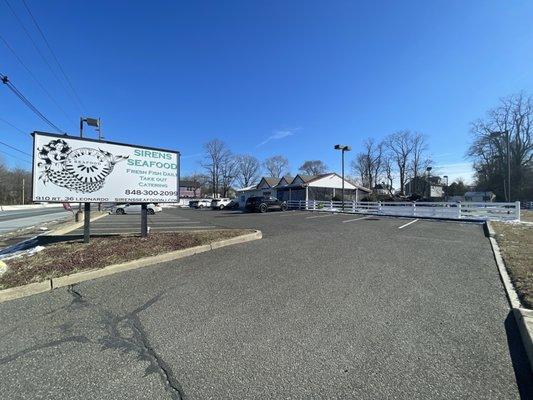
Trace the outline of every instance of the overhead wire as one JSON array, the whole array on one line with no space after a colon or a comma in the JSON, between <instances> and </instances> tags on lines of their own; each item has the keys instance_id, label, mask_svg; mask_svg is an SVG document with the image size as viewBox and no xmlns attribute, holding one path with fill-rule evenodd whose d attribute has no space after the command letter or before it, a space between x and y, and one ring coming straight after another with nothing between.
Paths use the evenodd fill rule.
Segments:
<instances>
[{"instance_id":1,"label":"overhead wire","mask_svg":"<svg viewBox=\"0 0 533 400\"><path fill-rule=\"evenodd\" d=\"M22 2L38 31L57 64L63 76L68 84L80 106L82 111L85 108L80 98L71 81L68 77L59 60L52 48L44 33L39 24L34 16L25 0L22 0Z\"/></svg>"},{"instance_id":2,"label":"overhead wire","mask_svg":"<svg viewBox=\"0 0 533 400\"><path fill-rule=\"evenodd\" d=\"M32 157L32 155L26 152L8 144L1 141L0 140L0 144L4 145L5 146L22 154L26 155L30 157Z\"/></svg>"},{"instance_id":3,"label":"overhead wire","mask_svg":"<svg viewBox=\"0 0 533 400\"><path fill-rule=\"evenodd\" d=\"M17 60L32 78L39 86L43 91L56 106L65 116L69 120L71 118L56 100L44 86L42 83L35 75L27 66L10 45L4 37L0 34L0 40L2 40L6 46L11 52Z\"/></svg>"},{"instance_id":4,"label":"overhead wire","mask_svg":"<svg viewBox=\"0 0 533 400\"><path fill-rule=\"evenodd\" d=\"M42 112L37 109L37 107L32 104L30 100L25 97L11 82L6 75L0 73L0 81L6 85L27 107L46 123L58 132L61 133L65 133L63 130L49 120Z\"/></svg>"},{"instance_id":5,"label":"overhead wire","mask_svg":"<svg viewBox=\"0 0 533 400\"><path fill-rule=\"evenodd\" d=\"M11 157L20 161L27 162L25 163L32 164L32 162L25 159L20 158L4 151L2 150L0 150L0 153L7 155Z\"/></svg>"},{"instance_id":6,"label":"overhead wire","mask_svg":"<svg viewBox=\"0 0 533 400\"><path fill-rule=\"evenodd\" d=\"M76 105L79 109L79 105L77 104L75 99L70 92L66 87L64 83L60 78L57 73L52 67L50 63L43 53L40 48L35 41L23 22L18 15L8 0L4 0L4 1L17 21L24 32L31 42L33 46L41 58L60 85L65 92Z\"/></svg>"},{"instance_id":7,"label":"overhead wire","mask_svg":"<svg viewBox=\"0 0 533 400\"><path fill-rule=\"evenodd\" d=\"M1 121L7 125L11 127L20 133L25 135L28 133L24 131L5 119L0 117L0 121Z\"/></svg>"}]
</instances>

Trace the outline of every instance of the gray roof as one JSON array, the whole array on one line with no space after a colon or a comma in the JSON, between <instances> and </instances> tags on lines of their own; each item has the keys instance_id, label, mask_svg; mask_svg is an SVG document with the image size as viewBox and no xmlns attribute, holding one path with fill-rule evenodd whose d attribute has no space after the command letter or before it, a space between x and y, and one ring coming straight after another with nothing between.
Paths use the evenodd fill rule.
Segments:
<instances>
[{"instance_id":1,"label":"gray roof","mask_svg":"<svg viewBox=\"0 0 533 400\"><path fill-rule=\"evenodd\" d=\"M264 177L260 180L265 180L266 183L271 187L276 186L279 182L281 179L282 178L270 177Z\"/></svg>"}]
</instances>

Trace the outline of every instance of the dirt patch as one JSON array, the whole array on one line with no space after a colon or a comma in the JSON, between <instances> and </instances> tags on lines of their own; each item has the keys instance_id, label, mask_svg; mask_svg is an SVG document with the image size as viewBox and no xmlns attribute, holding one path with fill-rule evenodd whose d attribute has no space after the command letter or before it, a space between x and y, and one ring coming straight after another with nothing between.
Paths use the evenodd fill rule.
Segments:
<instances>
[{"instance_id":1,"label":"dirt patch","mask_svg":"<svg viewBox=\"0 0 533 400\"><path fill-rule=\"evenodd\" d=\"M83 244L82 240L73 240L52 244L34 255L19 257L5 261L8 267L7 272L0 277L0 289L12 287L40 281L81 271L102 268L106 266L173 251L211 243L254 232L253 230L224 229L219 230L166 233L152 233L148 238L141 238L137 235L97 237L91 239L90 244Z\"/></svg>"},{"instance_id":2,"label":"dirt patch","mask_svg":"<svg viewBox=\"0 0 533 400\"><path fill-rule=\"evenodd\" d=\"M521 221L532 222L533 222L533 210L521 210Z\"/></svg>"},{"instance_id":3,"label":"dirt patch","mask_svg":"<svg viewBox=\"0 0 533 400\"><path fill-rule=\"evenodd\" d=\"M496 234L496 239L500 248L506 266L512 281L518 293L518 295L523 305L528 308L533 309L533 224L524 224L495 222L493 224Z\"/></svg>"}]
</instances>

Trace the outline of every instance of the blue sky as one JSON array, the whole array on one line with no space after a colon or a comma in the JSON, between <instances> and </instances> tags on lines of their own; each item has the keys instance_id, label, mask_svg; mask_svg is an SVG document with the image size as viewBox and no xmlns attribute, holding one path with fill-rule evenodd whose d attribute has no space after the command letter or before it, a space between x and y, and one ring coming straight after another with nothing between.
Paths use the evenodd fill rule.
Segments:
<instances>
[{"instance_id":1,"label":"blue sky","mask_svg":"<svg viewBox=\"0 0 533 400\"><path fill-rule=\"evenodd\" d=\"M225 141L235 153L250 153L261 159L280 153L288 158L294 172L305 159L323 159L331 170L340 170L339 155L332 150L335 143L351 144L355 154L365 137L380 139L396 130L409 129L426 134L436 166L443 175L468 177L470 169L464 157L469 141L469 124L497 103L499 98L522 90L533 93L533 34L533 3L529 1L339 1L325 2L303 1L163 1L46 1L26 0L82 101L84 115L102 117L104 135L110 140L177 149L182 153L182 175L199 170L203 143L215 137ZM0 40L0 70L53 122L66 131L77 134L80 109L45 64L5 3L0 1L0 33L69 117L65 117ZM26 132L51 129L33 115L4 85L0 85L0 117ZM0 120L0 140L31 154L31 139ZM56 67L33 25L21 0L8 0L54 69ZM23 155L0 145L0 156L12 166L28 166Z\"/></svg>"}]
</instances>

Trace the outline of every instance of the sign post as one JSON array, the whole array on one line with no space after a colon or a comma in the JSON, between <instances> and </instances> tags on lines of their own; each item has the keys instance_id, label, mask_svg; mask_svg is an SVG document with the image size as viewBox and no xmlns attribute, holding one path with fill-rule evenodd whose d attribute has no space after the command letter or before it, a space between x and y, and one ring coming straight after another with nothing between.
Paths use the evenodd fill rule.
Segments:
<instances>
[{"instance_id":1,"label":"sign post","mask_svg":"<svg viewBox=\"0 0 533 400\"><path fill-rule=\"evenodd\" d=\"M85 202L84 207L84 243L89 243L90 237L90 203Z\"/></svg>"},{"instance_id":2,"label":"sign post","mask_svg":"<svg viewBox=\"0 0 533 400\"><path fill-rule=\"evenodd\" d=\"M147 237L148 232L147 225L147 204L145 203L144 202L141 206L141 237Z\"/></svg>"},{"instance_id":3,"label":"sign post","mask_svg":"<svg viewBox=\"0 0 533 400\"><path fill-rule=\"evenodd\" d=\"M34 132L32 201L37 202L64 203L84 203L85 216L84 223L84 241L89 242L90 203L142 204L141 223L141 236L146 236L148 232L147 221L147 204L179 202L179 152L172 150L141 146L40 132Z\"/></svg>"}]
</instances>

